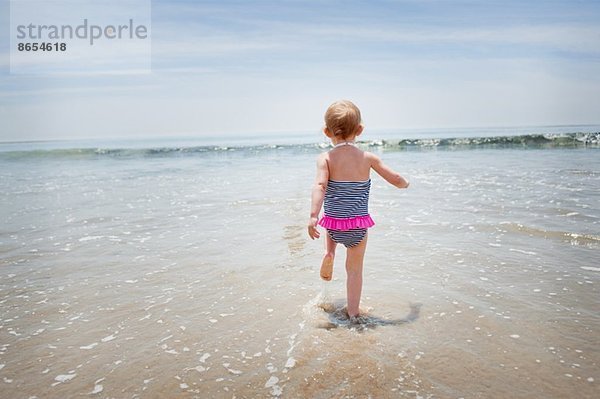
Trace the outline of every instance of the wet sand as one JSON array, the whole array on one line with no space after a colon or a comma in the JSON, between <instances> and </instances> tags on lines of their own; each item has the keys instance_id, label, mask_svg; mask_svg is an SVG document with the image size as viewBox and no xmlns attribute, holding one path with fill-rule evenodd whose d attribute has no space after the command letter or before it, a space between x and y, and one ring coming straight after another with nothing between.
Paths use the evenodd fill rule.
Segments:
<instances>
[{"instance_id":1,"label":"wet sand","mask_svg":"<svg viewBox=\"0 0 600 399\"><path fill-rule=\"evenodd\" d=\"M203 157L29 162L26 168L11 161L2 170L2 217L0 283L0 397L228 398L283 397L342 398L346 397L475 398L594 398L599 396L599 306L598 167L597 151L482 151L385 153L385 158L412 179L411 190L399 193L375 177L371 206L376 225L370 233L365 266L363 302L365 325L350 325L343 315L345 285L342 252L337 255L332 282L322 282L318 276L323 243L308 240L305 227L314 154L275 152L263 156L226 154L209 159ZM556 182L556 173L568 174L570 179Z\"/></svg>"}]
</instances>

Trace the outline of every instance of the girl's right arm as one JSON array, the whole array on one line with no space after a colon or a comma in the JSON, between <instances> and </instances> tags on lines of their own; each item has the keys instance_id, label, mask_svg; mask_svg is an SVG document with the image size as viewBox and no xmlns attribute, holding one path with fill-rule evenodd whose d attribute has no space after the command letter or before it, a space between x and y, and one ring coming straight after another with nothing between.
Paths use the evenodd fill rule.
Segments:
<instances>
[{"instance_id":1,"label":"girl's right arm","mask_svg":"<svg viewBox=\"0 0 600 399\"><path fill-rule=\"evenodd\" d=\"M322 153L318 158L317 163L317 173L314 185L313 184L311 199L311 208L310 217L308 225L308 233L311 239L319 238L320 234L317 229L318 216L320 212L323 203L329 177L329 171L326 158L326 153Z\"/></svg>"},{"instance_id":2,"label":"girl's right arm","mask_svg":"<svg viewBox=\"0 0 600 399\"><path fill-rule=\"evenodd\" d=\"M384 164L382 160L376 155L371 153L367 153L371 162L371 167L383 178L391 184L399 188L407 188L410 183L398 173Z\"/></svg>"}]
</instances>

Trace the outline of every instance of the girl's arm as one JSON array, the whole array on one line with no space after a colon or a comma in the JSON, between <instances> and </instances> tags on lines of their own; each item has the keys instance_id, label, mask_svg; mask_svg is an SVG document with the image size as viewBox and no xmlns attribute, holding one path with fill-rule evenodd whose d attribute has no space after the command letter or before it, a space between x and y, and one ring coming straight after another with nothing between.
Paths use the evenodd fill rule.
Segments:
<instances>
[{"instance_id":1,"label":"girl's arm","mask_svg":"<svg viewBox=\"0 0 600 399\"><path fill-rule=\"evenodd\" d=\"M383 178L391 184L399 188L407 188L410 183L398 173L384 164L380 158L374 154L368 152L371 162L371 167Z\"/></svg>"},{"instance_id":2,"label":"girl's arm","mask_svg":"<svg viewBox=\"0 0 600 399\"><path fill-rule=\"evenodd\" d=\"M317 162L317 173L314 185L313 184L311 199L311 208L310 217L308 225L308 233L311 239L319 238L320 234L317 229L318 216L320 212L323 203L329 177L329 172L326 159L326 153L319 155Z\"/></svg>"}]
</instances>

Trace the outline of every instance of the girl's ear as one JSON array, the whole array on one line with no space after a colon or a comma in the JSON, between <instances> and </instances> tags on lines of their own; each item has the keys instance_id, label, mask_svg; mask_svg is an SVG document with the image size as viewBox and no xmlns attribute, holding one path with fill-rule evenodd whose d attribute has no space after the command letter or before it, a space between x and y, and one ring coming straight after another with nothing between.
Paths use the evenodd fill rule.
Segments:
<instances>
[{"instance_id":1,"label":"girl's ear","mask_svg":"<svg viewBox=\"0 0 600 399\"><path fill-rule=\"evenodd\" d=\"M324 127L323 128L323 133L329 138L333 137L332 136L332 135L326 126Z\"/></svg>"},{"instance_id":2,"label":"girl's ear","mask_svg":"<svg viewBox=\"0 0 600 399\"><path fill-rule=\"evenodd\" d=\"M362 123L361 123L358 128L356 134L356 136L359 136L363 131L364 127Z\"/></svg>"}]
</instances>

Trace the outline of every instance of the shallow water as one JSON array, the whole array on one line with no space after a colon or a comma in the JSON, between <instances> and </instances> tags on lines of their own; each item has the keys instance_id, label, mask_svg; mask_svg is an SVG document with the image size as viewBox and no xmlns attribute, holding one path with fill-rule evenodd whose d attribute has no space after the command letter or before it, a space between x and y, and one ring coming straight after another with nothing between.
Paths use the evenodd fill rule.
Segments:
<instances>
[{"instance_id":1,"label":"shallow water","mask_svg":"<svg viewBox=\"0 0 600 399\"><path fill-rule=\"evenodd\" d=\"M369 233L362 304L366 324L352 326L344 317L344 251L338 251L332 283L320 282L318 270L324 243L310 241L304 231L317 147L295 147L160 155L0 157L1 216L0 249L0 393L2 397L270 397L538 398L598 397L599 349L600 150L596 148L533 148L389 150L375 146L385 161L411 179L411 189L398 191L374 175L370 210L377 225Z\"/></svg>"}]
</instances>

